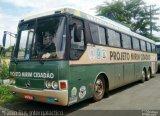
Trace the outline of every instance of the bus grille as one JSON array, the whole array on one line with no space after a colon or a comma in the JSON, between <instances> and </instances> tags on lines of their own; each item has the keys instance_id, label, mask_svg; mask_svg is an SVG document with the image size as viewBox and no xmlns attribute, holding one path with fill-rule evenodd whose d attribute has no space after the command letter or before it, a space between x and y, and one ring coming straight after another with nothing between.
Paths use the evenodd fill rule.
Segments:
<instances>
[{"instance_id":1,"label":"bus grille","mask_svg":"<svg viewBox=\"0 0 160 116\"><path fill-rule=\"evenodd\" d=\"M17 78L16 81L16 86L21 88L30 89L44 89L44 79L30 79L26 78L28 79L24 78Z\"/></svg>"}]
</instances>

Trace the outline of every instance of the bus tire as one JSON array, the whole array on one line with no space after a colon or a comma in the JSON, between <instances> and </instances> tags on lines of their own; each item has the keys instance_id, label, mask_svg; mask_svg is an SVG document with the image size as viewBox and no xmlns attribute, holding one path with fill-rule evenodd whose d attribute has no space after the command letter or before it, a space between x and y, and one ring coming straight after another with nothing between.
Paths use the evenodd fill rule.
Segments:
<instances>
[{"instance_id":1,"label":"bus tire","mask_svg":"<svg viewBox=\"0 0 160 116\"><path fill-rule=\"evenodd\" d=\"M147 72L146 81L147 79L147 81L151 79L151 72L150 67Z\"/></svg>"},{"instance_id":2,"label":"bus tire","mask_svg":"<svg viewBox=\"0 0 160 116\"><path fill-rule=\"evenodd\" d=\"M144 83L146 78L146 72L144 68L142 71L142 77L141 82Z\"/></svg>"},{"instance_id":3,"label":"bus tire","mask_svg":"<svg viewBox=\"0 0 160 116\"><path fill-rule=\"evenodd\" d=\"M99 76L96 81L94 85L94 92L93 97L94 101L98 101L102 99L104 95L105 91L105 81L103 77L101 76Z\"/></svg>"}]
</instances>

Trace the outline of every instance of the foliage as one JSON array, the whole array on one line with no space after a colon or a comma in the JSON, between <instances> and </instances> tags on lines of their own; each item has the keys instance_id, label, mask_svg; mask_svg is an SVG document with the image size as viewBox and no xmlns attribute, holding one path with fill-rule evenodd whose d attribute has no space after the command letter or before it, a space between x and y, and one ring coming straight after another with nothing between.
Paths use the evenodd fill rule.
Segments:
<instances>
[{"instance_id":1,"label":"foliage","mask_svg":"<svg viewBox=\"0 0 160 116\"><path fill-rule=\"evenodd\" d=\"M154 42L159 42L160 41L160 37L156 37L152 36L152 40L156 41Z\"/></svg>"},{"instance_id":2,"label":"foliage","mask_svg":"<svg viewBox=\"0 0 160 116\"><path fill-rule=\"evenodd\" d=\"M18 99L20 98L18 98L13 96L9 90L7 86L0 86L0 105L5 103L12 102L12 103Z\"/></svg>"},{"instance_id":3,"label":"foliage","mask_svg":"<svg viewBox=\"0 0 160 116\"><path fill-rule=\"evenodd\" d=\"M1 46L0 47L0 53L1 57L10 57L12 52L14 48L14 46L11 46L7 48L5 48Z\"/></svg>"},{"instance_id":4,"label":"foliage","mask_svg":"<svg viewBox=\"0 0 160 116\"><path fill-rule=\"evenodd\" d=\"M12 52L12 50L14 46L11 46L5 49L7 50L4 51L8 52Z\"/></svg>"},{"instance_id":5,"label":"foliage","mask_svg":"<svg viewBox=\"0 0 160 116\"><path fill-rule=\"evenodd\" d=\"M2 70L1 68L0 77L1 79L5 79L9 77L9 68L6 62L4 60L1 66Z\"/></svg>"},{"instance_id":6,"label":"foliage","mask_svg":"<svg viewBox=\"0 0 160 116\"><path fill-rule=\"evenodd\" d=\"M154 22L157 20L158 20L157 13L158 15L158 11L160 11L160 8L156 8L156 5L150 6L146 6L145 2L142 0L114 0L110 3L106 1L102 6L98 6L97 9L98 16L99 15L101 15L109 18L113 20L118 21L129 27L133 31L138 33L149 38L155 38L149 33L153 33L149 31L151 30L156 31L160 31L160 27Z\"/></svg>"}]
</instances>

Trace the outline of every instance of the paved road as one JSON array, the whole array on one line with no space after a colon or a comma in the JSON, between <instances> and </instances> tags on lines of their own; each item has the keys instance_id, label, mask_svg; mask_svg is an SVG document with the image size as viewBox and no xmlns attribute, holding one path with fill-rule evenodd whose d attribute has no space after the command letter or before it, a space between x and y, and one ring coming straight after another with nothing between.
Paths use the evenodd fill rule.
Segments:
<instances>
[{"instance_id":1,"label":"paved road","mask_svg":"<svg viewBox=\"0 0 160 116\"><path fill-rule=\"evenodd\" d=\"M64 107L52 105L41 103L30 101L16 101L18 102L14 104L10 103L3 105L5 106L0 106L0 110L1 109L9 111L20 111L24 110L28 111L30 110L53 111L61 111L66 115L70 115L79 114L80 111L91 110L160 110L160 74L157 74L156 77L155 77L150 80L145 82L146 83L141 83L137 82L120 88L112 91L110 93L110 97L106 98L98 102L94 103L93 102L91 99L83 101L83 102L73 105L69 107Z\"/></svg>"}]
</instances>

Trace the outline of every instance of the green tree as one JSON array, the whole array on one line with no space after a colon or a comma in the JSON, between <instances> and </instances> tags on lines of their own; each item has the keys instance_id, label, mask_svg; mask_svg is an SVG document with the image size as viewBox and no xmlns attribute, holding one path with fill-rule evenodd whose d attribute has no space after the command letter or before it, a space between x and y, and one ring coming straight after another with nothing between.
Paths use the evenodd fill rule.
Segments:
<instances>
[{"instance_id":1,"label":"green tree","mask_svg":"<svg viewBox=\"0 0 160 116\"><path fill-rule=\"evenodd\" d=\"M3 60L2 66L0 68L2 68L0 74L0 78L3 79L7 79L9 76L9 68L6 62L4 61Z\"/></svg>"},{"instance_id":2,"label":"green tree","mask_svg":"<svg viewBox=\"0 0 160 116\"><path fill-rule=\"evenodd\" d=\"M159 19L158 18L157 15L160 8L157 8L156 5L152 6L153 7L146 6L145 2L142 0L113 0L111 3L107 2L105 2L102 6L98 6L97 9L97 14L100 15L107 17L118 22L120 22L126 26L130 28L131 28L131 30L142 35L153 39L155 37L152 37L152 31L149 30L158 31L160 31L160 27L154 22Z\"/></svg>"}]
</instances>

